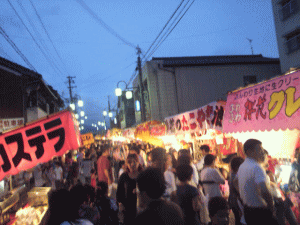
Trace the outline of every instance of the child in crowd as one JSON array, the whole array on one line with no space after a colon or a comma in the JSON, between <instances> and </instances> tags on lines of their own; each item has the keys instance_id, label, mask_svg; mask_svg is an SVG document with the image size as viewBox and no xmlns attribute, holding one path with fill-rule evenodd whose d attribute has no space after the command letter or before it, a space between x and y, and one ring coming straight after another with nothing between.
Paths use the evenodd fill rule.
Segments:
<instances>
[{"instance_id":1,"label":"child in crowd","mask_svg":"<svg viewBox=\"0 0 300 225\"><path fill-rule=\"evenodd\" d=\"M184 220L186 225L191 224L196 225L201 225L199 210L200 212L201 202L200 194L198 189L190 185L189 182L192 178L193 172L193 168L189 165L179 165L176 169L176 173L180 183L177 187L176 196L172 196L172 200L176 202L181 208L184 214Z\"/></svg>"},{"instance_id":2,"label":"child in crowd","mask_svg":"<svg viewBox=\"0 0 300 225\"><path fill-rule=\"evenodd\" d=\"M225 168L221 168L219 169L225 180L225 184L220 184L220 188L222 195L225 199L228 199L229 195L229 191L228 176L228 172Z\"/></svg>"}]
</instances>

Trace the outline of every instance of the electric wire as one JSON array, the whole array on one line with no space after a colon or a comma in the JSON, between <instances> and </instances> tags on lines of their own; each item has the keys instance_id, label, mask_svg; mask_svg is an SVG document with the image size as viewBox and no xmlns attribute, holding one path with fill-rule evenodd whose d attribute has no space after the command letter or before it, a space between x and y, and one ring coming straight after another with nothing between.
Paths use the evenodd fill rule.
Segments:
<instances>
[{"instance_id":1,"label":"electric wire","mask_svg":"<svg viewBox=\"0 0 300 225\"><path fill-rule=\"evenodd\" d=\"M34 4L31 0L28 1L31 3L31 4L43 28L43 29L52 45L57 55L60 59L61 62L64 66L67 73L69 74L67 70L67 68L61 57L50 36L49 33L46 28L36 8Z\"/></svg>"},{"instance_id":2,"label":"electric wire","mask_svg":"<svg viewBox=\"0 0 300 225\"><path fill-rule=\"evenodd\" d=\"M12 47L16 52L23 60L33 71L37 72L37 71L34 67L29 61L26 57L16 45L9 37L8 35L0 25L0 32L6 40Z\"/></svg>"},{"instance_id":3,"label":"electric wire","mask_svg":"<svg viewBox=\"0 0 300 225\"><path fill-rule=\"evenodd\" d=\"M26 29L28 33L29 33L33 40L44 56L54 70L55 70L55 67L57 71L58 70L62 75L62 72L54 65L53 65L51 61L45 53L34 37L31 32L30 32L28 28L18 13L14 7L11 3L10 0L7 0L12 8L16 14L17 16L20 20Z\"/></svg>"},{"instance_id":4,"label":"electric wire","mask_svg":"<svg viewBox=\"0 0 300 225\"><path fill-rule=\"evenodd\" d=\"M116 37L120 40L125 44L135 49L136 49L136 46L128 41L126 40L115 31L102 20L96 13L87 6L83 0L77 0L77 1L81 6L83 8L102 26L110 33Z\"/></svg>"},{"instance_id":5,"label":"electric wire","mask_svg":"<svg viewBox=\"0 0 300 225\"><path fill-rule=\"evenodd\" d=\"M41 37L41 36L35 25L32 21L27 12L23 6L21 2L20 4L20 0L17 0L17 2L19 5L25 16L32 27L36 35L36 36ZM45 43L43 39L40 39L41 46L44 48L45 52L47 52L49 55L48 56L52 63L53 65L54 63L54 62L51 58L51 57L57 62L55 58L50 53L50 51Z\"/></svg>"},{"instance_id":6,"label":"electric wire","mask_svg":"<svg viewBox=\"0 0 300 225\"><path fill-rule=\"evenodd\" d=\"M165 29L171 20L174 16L181 6L183 4L184 0L182 0L174 12L165 25L157 36L156 38L152 43L146 52L145 55L147 55L151 48L154 44Z\"/></svg>"},{"instance_id":7,"label":"electric wire","mask_svg":"<svg viewBox=\"0 0 300 225\"><path fill-rule=\"evenodd\" d=\"M168 33L165 37L162 38L165 38L160 40L160 41L152 51L147 57L146 60L151 57L154 53L161 45L168 37L179 23L184 16L190 8L195 1L195 0L192 1L192 2L186 10L182 15L175 25L173 27Z\"/></svg>"}]
</instances>

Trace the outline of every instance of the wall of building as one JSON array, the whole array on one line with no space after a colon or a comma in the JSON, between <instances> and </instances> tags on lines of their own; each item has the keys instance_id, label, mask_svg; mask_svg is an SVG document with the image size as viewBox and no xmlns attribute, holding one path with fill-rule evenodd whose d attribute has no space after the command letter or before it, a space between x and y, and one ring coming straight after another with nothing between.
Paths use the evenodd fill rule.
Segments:
<instances>
[{"instance_id":1,"label":"wall of building","mask_svg":"<svg viewBox=\"0 0 300 225\"><path fill-rule=\"evenodd\" d=\"M279 54L281 65L281 71L282 73L286 73L290 68L295 67L300 67L300 49L297 50L291 53L288 53L288 50L285 36L289 33L293 31L297 28L299 28L300 30L300 11L299 9L298 12L290 16L289 18L283 19L282 14L282 5L280 4L283 0L272 0L274 18L276 31L277 39ZM300 0L295 0L297 3L300 10L300 8Z\"/></svg>"},{"instance_id":2,"label":"wall of building","mask_svg":"<svg viewBox=\"0 0 300 225\"><path fill-rule=\"evenodd\" d=\"M22 78L19 76L13 73L0 68L0 118L15 118L24 117L23 112L23 97Z\"/></svg>"},{"instance_id":3,"label":"wall of building","mask_svg":"<svg viewBox=\"0 0 300 225\"><path fill-rule=\"evenodd\" d=\"M211 102L221 99L226 100L228 92L244 86L244 76L255 75L258 82L271 78L281 73L279 64L271 65L261 65L257 64L249 65L208 66L198 67L192 67L162 68L157 65L163 63L158 61L159 62L148 62L148 66L143 73L147 74L146 78L148 82L149 99L150 103L151 115L151 120L158 120L162 121L164 118L201 107ZM176 94L175 81L173 71L175 70L177 85L177 92ZM178 97L178 107L177 104L177 95Z\"/></svg>"}]
</instances>

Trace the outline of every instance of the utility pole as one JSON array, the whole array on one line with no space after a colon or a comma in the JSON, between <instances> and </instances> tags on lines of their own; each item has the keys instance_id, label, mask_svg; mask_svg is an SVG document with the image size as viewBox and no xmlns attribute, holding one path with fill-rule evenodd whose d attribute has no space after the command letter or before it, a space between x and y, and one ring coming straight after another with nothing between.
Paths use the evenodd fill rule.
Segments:
<instances>
[{"instance_id":1,"label":"utility pole","mask_svg":"<svg viewBox=\"0 0 300 225\"><path fill-rule=\"evenodd\" d=\"M144 89L142 77L141 58L140 60L141 49L140 49L138 45L137 47L138 61L138 71L140 91L140 95L141 109L141 118L142 122L145 122L146 120L145 108L144 95Z\"/></svg>"},{"instance_id":2,"label":"utility pole","mask_svg":"<svg viewBox=\"0 0 300 225\"><path fill-rule=\"evenodd\" d=\"M248 38L246 39L249 41L252 53L252 55L254 55L252 43L253 40Z\"/></svg>"},{"instance_id":3,"label":"utility pole","mask_svg":"<svg viewBox=\"0 0 300 225\"><path fill-rule=\"evenodd\" d=\"M77 78L74 76L75 77L68 76L67 79L68 77L68 81L69 87L68 85L70 97L70 102L71 104L75 102L74 101L72 93L72 89L75 88L76 88L76 86L72 86L72 85L74 82L73 78Z\"/></svg>"}]
</instances>

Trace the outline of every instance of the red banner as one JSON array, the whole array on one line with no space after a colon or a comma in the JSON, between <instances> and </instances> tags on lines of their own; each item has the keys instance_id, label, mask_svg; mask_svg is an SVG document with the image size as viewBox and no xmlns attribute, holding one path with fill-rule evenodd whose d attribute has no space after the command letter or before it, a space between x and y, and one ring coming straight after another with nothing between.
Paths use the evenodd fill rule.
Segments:
<instances>
[{"instance_id":1,"label":"red banner","mask_svg":"<svg viewBox=\"0 0 300 225\"><path fill-rule=\"evenodd\" d=\"M153 136L157 137L162 136L164 136L166 133L166 127L163 123L163 125L158 125L150 126L150 135Z\"/></svg>"},{"instance_id":2,"label":"red banner","mask_svg":"<svg viewBox=\"0 0 300 225\"><path fill-rule=\"evenodd\" d=\"M0 181L7 175L14 175L20 172L34 167L39 163L43 163L49 161L55 156L62 156L66 151L77 149L80 145L80 133L74 115L68 111L62 111L45 119L39 120L23 127L6 133L0 136Z\"/></svg>"}]
</instances>

